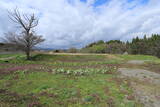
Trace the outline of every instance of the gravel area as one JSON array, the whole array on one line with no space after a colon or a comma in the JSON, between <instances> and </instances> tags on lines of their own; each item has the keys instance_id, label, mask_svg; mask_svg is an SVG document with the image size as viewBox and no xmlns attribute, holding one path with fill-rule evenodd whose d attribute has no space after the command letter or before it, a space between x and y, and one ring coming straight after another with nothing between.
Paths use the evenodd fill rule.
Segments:
<instances>
[{"instance_id":1,"label":"gravel area","mask_svg":"<svg viewBox=\"0 0 160 107\"><path fill-rule=\"evenodd\" d=\"M145 61L143 60L132 60L127 62L129 64L144 64Z\"/></svg>"},{"instance_id":2,"label":"gravel area","mask_svg":"<svg viewBox=\"0 0 160 107\"><path fill-rule=\"evenodd\" d=\"M118 70L120 73L122 78L129 79L131 83L131 87L132 87L134 92L135 98L139 101L144 104L145 107L160 107L160 74L146 70L142 69L137 69L123 68L119 68ZM146 61L141 61L131 60L133 61L128 61L127 64L142 64Z\"/></svg>"}]
</instances>

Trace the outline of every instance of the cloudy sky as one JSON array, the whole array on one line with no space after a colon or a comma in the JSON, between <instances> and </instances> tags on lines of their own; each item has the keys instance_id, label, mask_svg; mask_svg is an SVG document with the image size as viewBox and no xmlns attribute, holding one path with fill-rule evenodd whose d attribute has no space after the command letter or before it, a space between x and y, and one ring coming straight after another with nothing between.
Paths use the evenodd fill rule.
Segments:
<instances>
[{"instance_id":1,"label":"cloudy sky","mask_svg":"<svg viewBox=\"0 0 160 107\"><path fill-rule=\"evenodd\" d=\"M105 40L105 41L113 39L117 39L126 41L136 36L140 36L141 37L145 34L149 35L153 33L160 33L160 0L0 0L0 37L2 37L5 32L10 31L15 31L16 25L10 21L8 17L7 10L12 10L17 6L21 12L26 13L35 13L39 18L39 24L36 29L37 33L43 35L46 41L40 46L46 48L64 48L77 47L79 48L84 46L89 43L99 40Z\"/></svg>"}]
</instances>

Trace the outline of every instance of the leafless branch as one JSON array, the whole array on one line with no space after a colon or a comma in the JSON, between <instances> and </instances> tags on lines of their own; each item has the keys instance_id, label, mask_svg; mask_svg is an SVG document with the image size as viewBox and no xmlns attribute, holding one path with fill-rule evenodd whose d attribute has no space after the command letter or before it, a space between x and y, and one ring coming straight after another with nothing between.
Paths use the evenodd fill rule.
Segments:
<instances>
[{"instance_id":1,"label":"leafless branch","mask_svg":"<svg viewBox=\"0 0 160 107\"><path fill-rule=\"evenodd\" d=\"M22 29L21 34L19 35L12 32L9 32L5 34L5 38L4 40L5 42L15 44L19 46L23 47L23 49L26 53L27 57L27 59L30 59L30 52L33 47L38 44L44 41L44 39L42 39L42 36L38 36L34 31L34 27L36 27L37 26L39 21L38 18L35 17L34 13L30 15L26 14L21 14L17 8L15 8L13 12L8 11L9 15L9 18L14 22L19 25Z\"/></svg>"}]
</instances>

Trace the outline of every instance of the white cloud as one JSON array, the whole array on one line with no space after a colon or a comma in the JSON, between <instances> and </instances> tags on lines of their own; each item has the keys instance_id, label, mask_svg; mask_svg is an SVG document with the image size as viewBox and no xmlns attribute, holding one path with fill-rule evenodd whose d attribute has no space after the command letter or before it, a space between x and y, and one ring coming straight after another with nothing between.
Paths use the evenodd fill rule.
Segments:
<instances>
[{"instance_id":1,"label":"white cloud","mask_svg":"<svg viewBox=\"0 0 160 107\"><path fill-rule=\"evenodd\" d=\"M14 28L12 23L8 19L6 9L12 9L17 6L22 12L35 13L39 16L40 23L36 30L40 34L44 35L46 42L43 43L42 47L59 48L82 47L88 43L99 40L103 40L118 39L125 40L130 39L136 36L142 36L143 34L160 33L160 26L159 28L160 20L160 4L159 0L151 0L145 4L140 3L141 0L135 0L132 2L127 2L127 0L111 0L104 4L100 6L94 7L93 5L95 0L89 0L85 3L86 2L80 2L80 0L11 0L13 1L7 0L0 0L0 34L3 35L3 33Z\"/></svg>"}]
</instances>

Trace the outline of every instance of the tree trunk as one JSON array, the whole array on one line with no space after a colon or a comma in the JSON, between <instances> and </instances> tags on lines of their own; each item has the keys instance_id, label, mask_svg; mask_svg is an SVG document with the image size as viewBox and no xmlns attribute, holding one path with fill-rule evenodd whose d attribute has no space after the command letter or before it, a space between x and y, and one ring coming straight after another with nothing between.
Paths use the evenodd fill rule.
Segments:
<instances>
[{"instance_id":1,"label":"tree trunk","mask_svg":"<svg viewBox=\"0 0 160 107\"><path fill-rule=\"evenodd\" d=\"M29 36L30 38L29 33L30 30L27 30L27 34L26 32L27 36L27 45L26 52L27 60L28 60L32 59L30 57L30 40Z\"/></svg>"},{"instance_id":2,"label":"tree trunk","mask_svg":"<svg viewBox=\"0 0 160 107\"><path fill-rule=\"evenodd\" d=\"M30 55L30 51L28 50L27 49L26 54L27 60L30 60L31 59Z\"/></svg>"}]
</instances>

